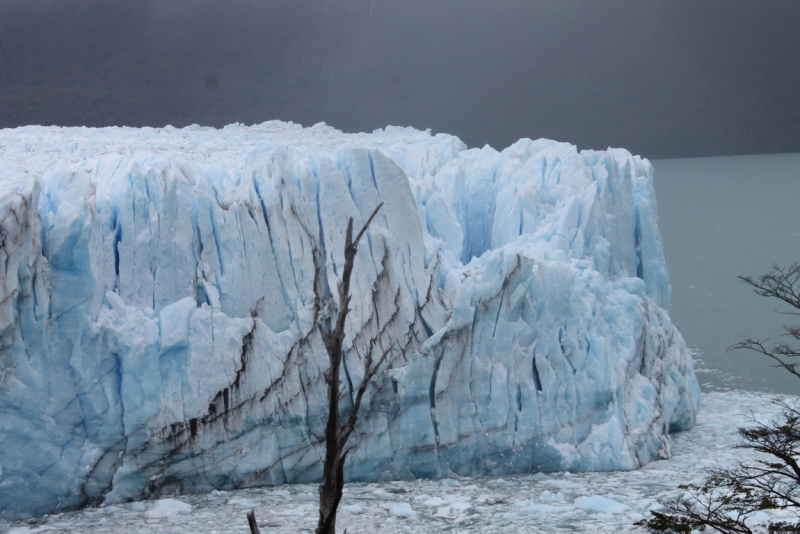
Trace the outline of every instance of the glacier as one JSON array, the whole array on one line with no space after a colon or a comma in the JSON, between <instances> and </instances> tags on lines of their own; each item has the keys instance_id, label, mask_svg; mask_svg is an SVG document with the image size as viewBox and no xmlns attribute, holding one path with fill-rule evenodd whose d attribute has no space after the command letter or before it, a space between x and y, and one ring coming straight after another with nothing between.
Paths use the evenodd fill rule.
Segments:
<instances>
[{"instance_id":1,"label":"glacier","mask_svg":"<svg viewBox=\"0 0 800 534\"><path fill-rule=\"evenodd\" d=\"M11 520L80 507L192 492L319 480L323 450L327 356L315 324L334 309L347 220L352 216L357 229L380 201L385 204L360 245L352 281L353 297L345 344L340 408L347 415L369 351L392 349L391 356L368 389L346 468L348 481L371 481L556 471L630 470L670 454L670 432L692 428L700 394L689 350L668 316L670 288L658 227L651 163L622 149L580 151L568 143L523 139L499 152L490 147L468 149L457 137L400 127L348 135L321 123L310 128L274 121L255 126L231 125L224 128L68 128L29 126L0 132L0 517Z\"/></svg>"}]
</instances>

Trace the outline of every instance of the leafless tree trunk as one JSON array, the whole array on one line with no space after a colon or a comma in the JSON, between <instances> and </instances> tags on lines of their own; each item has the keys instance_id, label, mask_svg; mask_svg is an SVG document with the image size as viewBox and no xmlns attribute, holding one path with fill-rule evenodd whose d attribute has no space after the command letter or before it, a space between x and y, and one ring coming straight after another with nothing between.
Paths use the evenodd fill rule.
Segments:
<instances>
[{"instance_id":1,"label":"leafless tree trunk","mask_svg":"<svg viewBox=\"0 0 800 534\"><path fill-rule=\"evenodd\" d=\"M250 510L247 514L248 523L250 528L251 534L261 534L257 524L254 512L254 510Z\"/></svg>"},{"instance_id":2,"label":"leafless tree trunk","mask_svg":"<svg viewBox=\"0 0 800 534\"><path fill-rule=\"evenodd\" d=\"M378 361L373 361L372 349L367 353L363 379L358 389L350 415L345 424L341 427L339 409L340 368L342 361L346 318L349 311L350 295L350 282L359 241L383 204L382 202L375 209L357 236L353 240L353 219L350 218L346 232L344 256L345 262L341 281L338 285L339 305L334 328L319 322L317 325L329 357L330 367L325 377L328 389L329 414L325 432L326 448L322 482L319 487L320 498L319 521L315 534L335 534L336 511L342 496L344 482L343 470L347 454L346 444L355 426L362 399L368 384L391 351L392 347L383 352Z\"/></svg>"}]
</instances>

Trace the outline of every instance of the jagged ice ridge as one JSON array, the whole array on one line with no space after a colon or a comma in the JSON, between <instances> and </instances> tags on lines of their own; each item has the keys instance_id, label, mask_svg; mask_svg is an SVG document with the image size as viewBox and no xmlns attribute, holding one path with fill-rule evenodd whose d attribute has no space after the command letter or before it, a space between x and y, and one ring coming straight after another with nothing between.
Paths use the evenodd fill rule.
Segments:
<instances>
[{"instance_id":1,"label":"jagged ice ridge","mask_svg":"<svg viewBox=\"0 0 800 534\"><path fill-rule=\"evenodd\" d=\"M323 124L305 129L291 123L271 122L251 127L162 129L26 127L0 131L0 513L11 520L96 503L112 503L172 493L318 480L324 447L326 353L315 324L335 309L345 227L352 216L357 229L380 201L386 202L360 246L353 278L354 299L348 321L341 404L346 415L361 378L366 352L393 347L392 357L368 390L346 469L349 481L549 471L633 469L669 454L669 432L691 428L700 396L690 354L667 314L670 287L658 229L650 163L623 150L581 151L566 143L523 139L499 153L490 147L469 150L457 137L392 127L369 134L344 134Z\"/></svg>"}]
</instances>

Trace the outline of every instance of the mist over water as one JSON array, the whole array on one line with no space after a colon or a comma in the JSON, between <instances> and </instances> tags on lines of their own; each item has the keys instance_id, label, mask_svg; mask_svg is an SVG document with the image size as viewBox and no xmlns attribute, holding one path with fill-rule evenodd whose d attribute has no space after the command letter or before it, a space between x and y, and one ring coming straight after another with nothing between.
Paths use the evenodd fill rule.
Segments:
<instances>
[{"instance_id":1,"label":"mist over water","mask_svg":"<svg viewBox=\"0 0 800 534\"><path fill-rule=\"evenodd\" d=\"M783 332L781 324L798 324L800 317L775 313L792 311L791 307L776 300L755 295L749 287L737 280L738 275L762 275L775 263L784 266L800 260L800 153L788 154L665 160L653 161L660 227L672 288L670 314L689 346L697 351L695 368L705 391L729 388L798 395L800 382L784 370L776 369L767 357L748 351L727 351L730 346L745 338L778 340Z\"/></svg>"}]
</instances>

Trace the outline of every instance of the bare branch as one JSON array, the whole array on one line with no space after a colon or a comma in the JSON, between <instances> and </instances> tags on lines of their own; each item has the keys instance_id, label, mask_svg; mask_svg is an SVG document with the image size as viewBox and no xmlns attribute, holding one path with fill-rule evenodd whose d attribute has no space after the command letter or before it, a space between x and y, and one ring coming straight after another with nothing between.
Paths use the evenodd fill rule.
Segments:
<instances>
[{"instance_id":1,"label":"bare branch","mask_svg":"<svg viewBox=\"0 0 800 534\"><path fill-rule=\"evenodd\" d=\"M348 421L346 425L341 430L339 439L342 447L343 448L355 427L363 396L365 393L369 382L374 376L381 365L392 351L395 345L391 345L388 349L384 351L377 363L373 367L372 362L372 351L370 350L366 359L364 376L357 392L355 402Z\"/></svg>"},{"instance_id":2,"label":"bare branch","mask_svg":"<svg viewBox=\"0 0 800 534\"><path fill-rule=\"evenodd\" d=\"M382 201L374 210L361 230L353 243L353 247L357 247L358 244L361 238L372 221L377 214L380 209L384 204Z\"/></svg>"},{"instance_id":3,"label":"bare branch","mask_svg":"<svg viewBox=\"0 0 800 534\"><path fill-rule=\"evenodd\" d=\"M785 302L795 308L800 309L800 261L785 268L781 267L776 264L772 266L771 271L755 280L750 276L742 276L738 277L739 280L751 286L758 295L763 296L777 298Z\"/></svg>"},{"instance_id":4,"label":"bare branch","mask_svg":"<svg viewBox=\"0 0 800 534\"><path fill-rule=\"evenodd\" d=\"M800 366L800 362L796 364L783 361L780 356L794 357L800 355L786 345L776 345L771 349L765 345L765 342L747 339L740 342L732 346L729 350L734 349L748 349L762 354L772 359L777 362L776 367L782 367L790 373L800 378L800 371L797 366Z\"/></svg>"}]
</instances>

